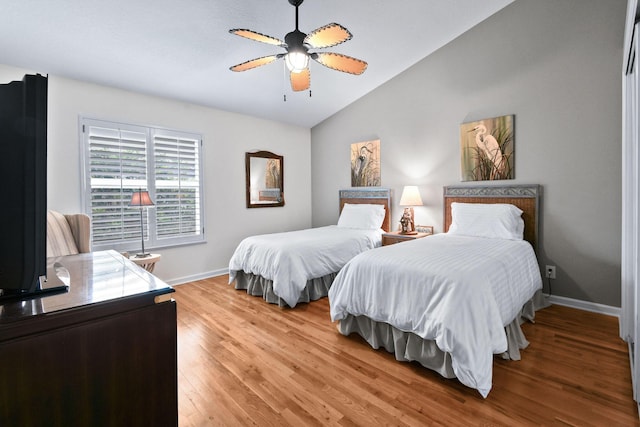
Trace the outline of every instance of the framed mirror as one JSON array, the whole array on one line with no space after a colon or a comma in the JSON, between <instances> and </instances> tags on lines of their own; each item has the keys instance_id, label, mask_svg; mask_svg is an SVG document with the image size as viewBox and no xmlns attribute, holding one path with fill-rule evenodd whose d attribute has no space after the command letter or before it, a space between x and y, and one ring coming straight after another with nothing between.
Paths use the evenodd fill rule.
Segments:
<instances>
[{"instance_id":1,"label":"framed mirror","mask_svg":"<svg viewBox=\"0 0 640 427\"><path fill-rule=\"evenodd\" d=\"M278 155L267 151L250 152L245 153L246 185L246 196L247 208L268 207L273 207L284 206L283 175L283 156Z\"/></svg>"}]
</instances>

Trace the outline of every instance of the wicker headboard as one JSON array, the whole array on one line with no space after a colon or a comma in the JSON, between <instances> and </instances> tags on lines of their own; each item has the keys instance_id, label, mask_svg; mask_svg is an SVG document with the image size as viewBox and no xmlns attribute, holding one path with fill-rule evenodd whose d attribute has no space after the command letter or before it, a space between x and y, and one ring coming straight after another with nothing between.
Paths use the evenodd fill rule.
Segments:
<instances>
[{"instance_id":1,"label":"wicker headboard","mask_svg":"<svg viewBox=\"0 0 640 427\"><path fill-rule=\"evenodd\" d=\"M539 206L542 189L541 185L506 185L502 186L444 186L444 232L448 231L451 221L451 203L455 202L466 203L506 203L515 205L523 211L522 217L525 224L524 239L530 242L537 253L538 245Z\"/></svg>"},{"instance_id":2,"label":"wicker headboard","mask_svg":"<svg viewBox=\"0 0 640 427\"><path fill-rule=\"evenodd\" d=\"M342 210L345 203L356 204L382 204L385 208L385 217L382 225L382 229L388 232L391 226L390 204L391 196L391 190L386 188L374 187L360 187L356 188L346 189L339 190L340 204L340 213Z\"/></svg>"}]
</instances>

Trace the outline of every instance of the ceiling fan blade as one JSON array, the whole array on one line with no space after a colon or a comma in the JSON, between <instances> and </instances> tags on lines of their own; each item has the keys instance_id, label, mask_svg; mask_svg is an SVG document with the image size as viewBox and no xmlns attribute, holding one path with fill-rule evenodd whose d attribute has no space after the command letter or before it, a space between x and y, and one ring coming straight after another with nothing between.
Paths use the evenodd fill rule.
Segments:
<instances>
[{"instance_id":1,"label":"ceiling fan blade","mask_svg":"<svg viewBox=\"0 0 640 427\"><path fill-rule=\"evenodd\" d=\"M274 61L279 58L279 55L272 55L250 60L234 66L230 67L230 70L238 72L244 71L261 66L266 65Z\"/></svg>"},{"instance_id":2,"label":"ceiling fan blade","mask_svg":"<svg viewBox=\"0 0 640 427\"><path fill-rule=\"evenodd\" d=\"M330 23L311 32L305 37L304 42L313 48L326 48L335 46L351 39L352 35L346 28L336 23Z\"/></svg>"},{"instance_id":3,"label":"ceiling fan blade","mask_svg":"<svg viewBox=\"0 0 640 427\"><path fill-rule=\"evenodd\" d=\"M310 54L311 58L323 65L334 70L357 75L362 74L366 69L368 64L364 61L355 58L340 54L328 52L322 53L314 53Z\"/></svg>"},{"instance_id":4,"label":"ceiling fan blade","mask_svg":"<svg viewBox=\"0 0 640 427\"><path fill-rule=\"evenodd\" d=\"M299 73L295 73L291 72L290 75L291 86L293 91L302 91L307 90L310 86L310 71L308 67Z\"/></svg>"},{"instance_id":5,"label":"ceiling fan blade","mask_svg":"<svg viewBox=\"0 0 640 427\"><path fill-rule=\"evenodd\" d=\"M229 32L248 39L260 42L278 46L284 46L284 42L282 40L246 29L230 29Z\"/></svg>"}]
</instances>

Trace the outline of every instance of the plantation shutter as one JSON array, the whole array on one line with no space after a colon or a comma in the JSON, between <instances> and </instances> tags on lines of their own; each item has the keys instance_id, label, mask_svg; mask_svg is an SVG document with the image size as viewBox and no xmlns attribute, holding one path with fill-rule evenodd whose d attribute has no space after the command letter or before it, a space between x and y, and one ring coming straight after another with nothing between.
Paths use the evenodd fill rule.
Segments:
<instances>
[{"instance_id":1,"label":"plantation shutter","mask_svg":"<svg viewBox=\"0 0 640 427\"><path fill-rule=\"evenodd\" d=\"M157 235L159 240L169 237L177 237L199 235L201 231L200 211L199 207L201 202L199 168L200 161L199 156L200 141L198 138L180 137L167 132L158 132L153 135L154 146L156 211Z\"/></svg>"},{"instance_id":2,"label":"plantation shutter","mask_svg":"<svg viewBox=\"0 0 640 427\"><path fill-rule=\"evenodd\" d=\"M132 191L147 187L147 138L145 129L103 127L99 125L90 125L84 128L87 134L89 149L90 205L92 224L92 238L95 245L101 242L128 241L140 238L139 211L128 207Z\"/></svg>"}]
</instances>

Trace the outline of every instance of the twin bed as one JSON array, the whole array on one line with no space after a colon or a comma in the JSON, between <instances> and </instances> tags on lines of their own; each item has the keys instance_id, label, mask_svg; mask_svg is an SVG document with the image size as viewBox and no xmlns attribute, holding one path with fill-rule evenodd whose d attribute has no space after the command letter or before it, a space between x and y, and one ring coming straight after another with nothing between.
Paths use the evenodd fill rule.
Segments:
<instances>
[{"instance_id":1,"label":"twin bed","mask_svg":"<svg viewBox=\"0 0 640 427\"><path fill-rule=\"evenodd\" d=\"M329 292L332 321L339 321L339 331L345 335L358 332L373 348L383 347L401 361L416 361L448 378L456 378L486 397L491 389L493 356L497 353L508 359L520 359L520 350L528 345L520 326L524 319L532 320L542 286L540 271L534 249L537 245L539 186L512 186L508 187L444 187L445 233L382 248L362 254L346 264L336 278Z\"/></svg>"},{"instance_id":2,"label":"twin bed","mask_svg":"<svg viewBox=\"0 0 640 427\"><path fill-rule=\"evenodd\" d=\"M322 266L304 280L297 278L296 285L285 292L275 269L277 264L296 264L279 257L257 259L247 268L239 260L262 245L272 254L277 252L274 236L250 238L257 246L248 245L230 264L230 283L235 279L237 288L261 295L269 302L292 306L299 302L314 300L328 294L332 321L339 321L338 330L345 335L358 333L375 349L383 347L401 361L416 361L448 378L455 378L486 397L491 389L493 356L498 353L505 358L519 360L521 349L529 345L519 325L526 319L533 320L535 309L540 307L542 282L535 252L537 248L540 187L536 185L482 187L454 186L444 187L444 233L373 250L367 245L359 245L357 251L346 253L342 263L320 261L312 255L330 247L320 236L329 236L329 230L316 229L315 244L299 246L298 238L282 232L282 242L289 242L301 259L311 265ZM341 190L341 205L363 199L363 190ZM376 202L386 204L385 230L389 230L388 189ZM289 279L296 275L289 267L283 277ZM266 262L267 269L258 271L259 262ZM338 226L332 226L341 235L348 235Z\"/></svg>"},{"instance_id":3,"label":"twin bed","mask_svg":"<svg viewBox=\"0 0 640 427\"><path fill-rule=\"evenodd\" d=\"M268 302L282 306L294 307L299 303L312 301L327 296L328 291L338 271L352 258L362 252L381 246L382 233L390 229L390 190L382 188L359 188L355 189L340 190L340 216L337 225L280 233L268 234L248 237L238 245L229 263L229 283L235 282L235 288L246 290L250 295L261 296Z\"/></svg>"}]
</instances>

